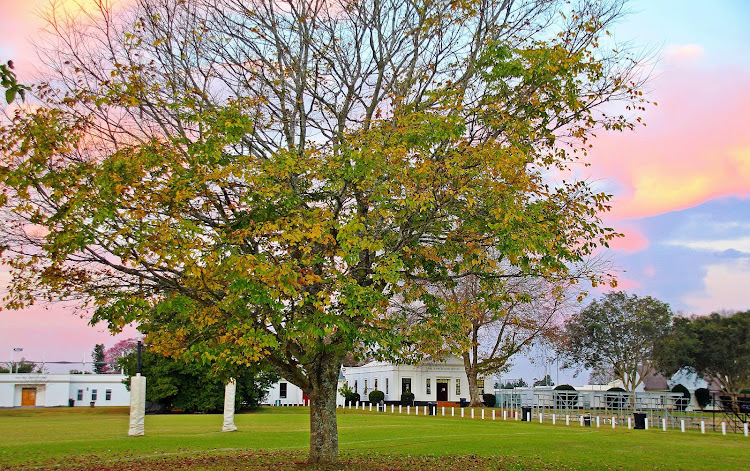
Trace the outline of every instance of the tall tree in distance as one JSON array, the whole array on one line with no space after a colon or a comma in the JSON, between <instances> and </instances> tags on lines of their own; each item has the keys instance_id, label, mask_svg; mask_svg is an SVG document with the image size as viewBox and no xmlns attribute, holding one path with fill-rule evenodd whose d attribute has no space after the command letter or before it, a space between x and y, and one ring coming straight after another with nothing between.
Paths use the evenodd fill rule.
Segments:
<instances>
[{"instance_id":1,"label":"tall tree in distance","mask_svg":"<svg viewBox=\"0 0 750 471\"><path fill-rule=\"evenodd\" d=\"M56 75L33 91L42 106L18 111L0 131L0 168L2 233L0 262L12 268L7 308L21 308L42 300L75 300L116 331L136 321L152 348L179 358L203 362L222 372L265 360L310 397L310 463L337 463L338 441L335 398L340 365L348 352L397 356L405 343L387 312L392 298L423 282L447 283L468 276L490 280L506 262L524 276L565 276L568 269L618 234L604 226L599 215L609 209L609 197L574 176L550 183L548 173L562 174L587 154L590 136L598 129L631 129L639 117L615 109L617 101L635 111L644 107L638 58L604 40L608 27L623 15L621 0L418 1L373 0L133 0L125 10L111 11L103 1L100 14L78 21L60 16L49 23L54 34L50 47L39 49Z\"/></svg>"},{"instance_id":2,"label":"tall tree in distance","mask_svg":"<svg viewBox=\"0 0 750 471\"><path fill-rule=\"evenodd\" d=\"M105 359L105 348L103 344L96 344L92 352L93 373L100 374L109 372L109 367Z\"/></svg>"},{"instance_id":3,"label":"tall tree in distance","mask_svg":"<svg viewBox=\"0 0 750 471\"><path fill-rule=\"evenodd\" d=\"M643 381L646 376L656 370L654 351L667 333L672 321L672 312L668 305L649 296L641 297L620 291L608 293L598 300L593 301L579 312L574 314L565 324L566 331L565 335L564 352L569 363L577 364L599 371L611 371L614 377L621 380L628 391L634 391Z\"/></svg>"},{"instance_id":4,"label":"tall tree in distance","mask_svg":"<svg viewBox=\"0 0 750 471\"><path fill-rule=\"evenodd\" d=\"M674 323L669 333L657 348L656 357L659 370L666 375L671 375L683 368L688 368L702 378L706 378L709 383L715 382L720 385L723 391L736 394L745 388L750 388L750 310L729 315L714 313L708 316L683 317L675 318Z\"/></svg>"}]
</instances>

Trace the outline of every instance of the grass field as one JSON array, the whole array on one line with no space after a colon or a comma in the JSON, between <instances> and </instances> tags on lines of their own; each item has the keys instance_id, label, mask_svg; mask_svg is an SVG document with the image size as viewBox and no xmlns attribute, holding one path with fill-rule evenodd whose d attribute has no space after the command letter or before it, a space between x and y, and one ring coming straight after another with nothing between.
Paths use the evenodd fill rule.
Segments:
<instances>
[{"instance_id":1,"label":"grass field","mask_svg":"<svg viewBox=\"0 0 750 471\"><path fill-rule=\"evenodd\" d=\"M750 439L738 433L729 435L634 430L557 425L496 420L463 419L344 410L339 412L339 434L342 469L381 470L550 469L624 469L705 470L750 469ZM0 469L165 470L267 470L303 468L309 440L307 408L268 408L235 417L239 432L221 433L221 415L169 415L147 416L145 437L127 437L128 417L125 408L62 409L18 409L0 410Z\"/></svg>"}]
</instances>

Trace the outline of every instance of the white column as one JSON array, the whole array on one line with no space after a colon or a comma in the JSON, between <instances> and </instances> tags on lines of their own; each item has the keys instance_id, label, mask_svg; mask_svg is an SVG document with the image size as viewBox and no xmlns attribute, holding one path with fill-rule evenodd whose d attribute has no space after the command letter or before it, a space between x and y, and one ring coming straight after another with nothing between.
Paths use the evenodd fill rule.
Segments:
<instances>
[{"instance_id":1,"label":"white column","mask_svg":"<svg viewBox=\"0 0 750 471\"><path fill-rule=\"evenodd\" d=\"M146 391L146 377L138 375L131 377L130 384L130 419L128 436L143 436L145 431L145 413Z\"/></svg>"},{"instance_id":2,"label":"white column","mask_svg":"<svg viewBox=\"0 0 750 471\"><path fill-rule=\"evenodd\" d=\"M225 432L237 431L237 428L234 422L235 409L236 381L231 377L225 386L224 413L222 431Z\"/></svg>"}]
</instances>

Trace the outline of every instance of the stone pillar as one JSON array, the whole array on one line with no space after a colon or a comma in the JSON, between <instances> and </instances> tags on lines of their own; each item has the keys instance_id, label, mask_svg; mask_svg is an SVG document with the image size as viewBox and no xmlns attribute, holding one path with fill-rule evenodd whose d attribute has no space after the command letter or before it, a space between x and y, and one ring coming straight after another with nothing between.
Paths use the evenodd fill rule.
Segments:
<instances>
[{"instance_id":1,"label":"stone pillar","mask_svg":"<svg viewBox=\"0 0 750 471\"><path fill-rule=\"evenodd\" d=\"M225 386L224 416L222 431L227 432L236 431L237 429L234 423L236 387L236 381L231 377Z\"/></svg>"},{"instance_id":2,"label":"stone pillar","mask_svg":"<svg viewBox=\"0 0 750 471\"><path fill-rule=\"evenodd\" d=\"M145 413L146 391L146 377L141 376L140 373L135 376L131 377L130 386L130 420L128 436L143 436L145 429Z\"/></svg>"}]
</instances>

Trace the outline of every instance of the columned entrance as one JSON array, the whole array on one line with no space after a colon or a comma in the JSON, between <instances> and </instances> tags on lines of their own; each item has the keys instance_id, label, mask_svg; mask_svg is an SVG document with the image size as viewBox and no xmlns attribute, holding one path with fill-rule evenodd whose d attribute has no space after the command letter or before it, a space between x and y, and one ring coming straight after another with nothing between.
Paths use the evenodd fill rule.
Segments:
<instances>
[{"instance_id":1,"label":"columned entrance","mask_svg":"<svg viewBox=\"0 0 750 471\"><path fill-rule=\"evenodd\" d=\"M437 398L436 396L437 401L448 401L448 395L449 379L436 379L437 389Z\"/></svg>"},{"instance_id":2,"label":"columned entrance","mask_svg":"<svg viewBox=\"0 0 750 471\"><path fill-rule=\"evenodd\" d=\"M21 407L32 407L36 406L36 402L37 388L23 388L22 390Z\"/></svg>"}]
</instances>

